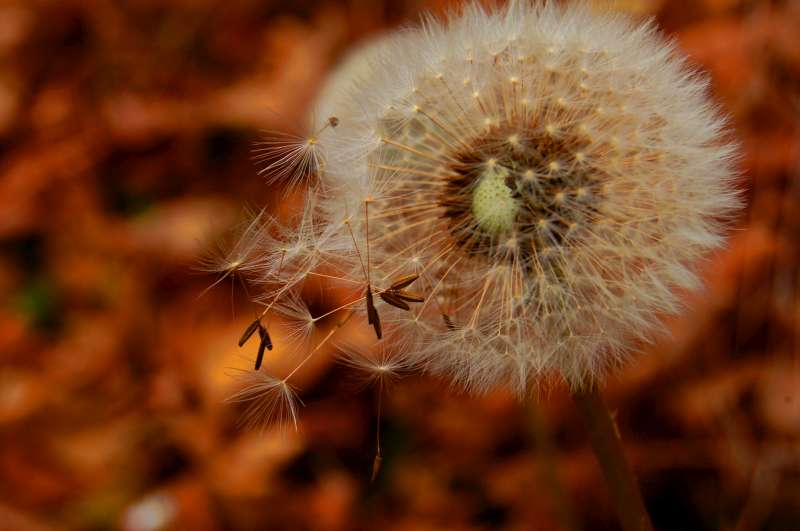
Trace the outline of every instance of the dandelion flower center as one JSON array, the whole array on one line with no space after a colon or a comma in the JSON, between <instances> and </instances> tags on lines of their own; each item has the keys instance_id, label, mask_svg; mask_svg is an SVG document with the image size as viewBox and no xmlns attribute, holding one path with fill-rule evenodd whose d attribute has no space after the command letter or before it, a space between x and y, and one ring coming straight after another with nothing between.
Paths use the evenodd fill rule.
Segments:
<instances>
[{"instance_id":1,"label":"dandelion flower center","mask_svg":"<svg viewBox=\"0 0 800 531\"><path fill-rule=\"evenodd\" d=\"M504 120L475 138L464 140L464 148L450 155L449 174L439 200L450 223L450 230L458 245L469 254L489 256L497 262L518 261L530 272L530 263L537 255L540 260L555 246L563 245L569 236L571 245L580 244L580 230L595 222L602 193L602 183L609 176L600 168L587 164L586 150L594 147L576 130L563 130L556 136L554 123L564 124L563 118L545 109L522 120ZM546 122L542 117L549 116L552 121Z\"/></svg>"},{"instance_id":2,"label":"dandelion flower center","mask_svg":"<svg viewBox=\"0 0 800 531\"><path fill-rule=\"evenodd\" d=\"M492 164L482 175L473 193L472 202L472 212L476 219L480 228L490 233L507 233L512 230L519 207L511 189L506 183L509 173L507 169Z\"/></svg>"}]
</instances>

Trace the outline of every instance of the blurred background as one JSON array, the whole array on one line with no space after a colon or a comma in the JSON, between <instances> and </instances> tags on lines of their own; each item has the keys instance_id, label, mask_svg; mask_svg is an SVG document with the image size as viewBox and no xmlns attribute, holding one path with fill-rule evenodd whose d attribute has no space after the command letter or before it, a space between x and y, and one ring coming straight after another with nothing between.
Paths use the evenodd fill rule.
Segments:
<instances>
[{"instance_id":1,"label":"blurred background","mask_svg":"<svg viewBox=\"0 0 800 531\"><path fill-rule=\"evenodd\" d=\"M297 131L325 75L352 45L417 18L425 10L443 13L454 2L425 1L119 0L0 0L0 530L344 530L617 529L600 473L567 391L555 386L527 405L500 391L477 399L446 389L446 383L418 375L404 378L383 398L383 468L375 483L370 483L376 428L376 391L354 384L349 371L323 355L303 370L296 382L303 401L299 429L246 429L236 425L243 408L223 401L241 386L231 369L251 365L256 344L237 349L236 341L255 311L236 282L223 282L199 297L216 277L194 271L199 258L242 219L246 205L279 214L286 200L259 177L251 153L263 130ZM616 6L639 17L653 16L694 62L711 73L714 94L743 145L742 184L748 206L732 234L730 249L703 264L708 290L688 297L688 314L669 322L673 335L660 341L605 388L657 529L800 530L800 524L800 160L800 1L741 0L617 1ZM278 367L287 354L277 347L266 360Z\"/></svg>"}]
</instances>

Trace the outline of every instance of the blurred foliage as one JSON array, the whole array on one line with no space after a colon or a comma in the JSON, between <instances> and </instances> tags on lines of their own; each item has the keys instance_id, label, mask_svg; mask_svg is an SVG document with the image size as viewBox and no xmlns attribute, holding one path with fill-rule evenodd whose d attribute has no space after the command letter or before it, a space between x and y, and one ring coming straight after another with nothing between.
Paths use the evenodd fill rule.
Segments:
<instances>
[{"instance_id":1,"label":"blurred foliage","mask_svg":"<svg viewBox=\"0 0 800 531\"><path fill-rule=\"evenodd\" d=\"M251 148L263 129L296 130L326 73L352 44L416 18L425 8L443 13L448 3L416 1L278 2L267 0L0 0L0 528L14 530L298 529L333 530L615 529L598 468L566 392L557 385L526 406L501 391L479 399L444 390L442 383L422 376L403 379L385 397L382 419L384 466L375 484L369 482L376 423L376 392L360 389L327 357L305 367L296 382L304 402L299 432L271 426L260 432L236 427L242 409L223 402L238 386L233 368L250 365L255 344L239 351L235 341L254 311L237 283L223 283L197 298L215 278L190 272L198 257L241 217L245 203L283 216L293 204L281 191L264 187L251 160ZM649 353L608 384L607 392L658 529L796 529L800 520L800 372L797 355L800 313L800 3L793 1L720 0L672 1L611 2L640 16L652 15L698 65L711 73L712 88L742 144L742 185L749 208L731 238L731 248L706 263L707 291L687 296L687 316L669 322L673 334L646 348ZM290 364L292 353L281 349L279 343L266 362L279 371Z\"/></svg>"}]
</instances>

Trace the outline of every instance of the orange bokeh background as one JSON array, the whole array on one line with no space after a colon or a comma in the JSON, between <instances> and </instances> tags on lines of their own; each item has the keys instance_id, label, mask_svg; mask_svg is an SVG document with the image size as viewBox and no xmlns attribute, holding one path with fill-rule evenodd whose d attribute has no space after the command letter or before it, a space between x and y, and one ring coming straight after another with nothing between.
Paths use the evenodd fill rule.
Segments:
<instances>
[{"instance_id":1,"label":"orange bokeh background","mask_svg":"<svg viewBox=\"0 0 800 531\"><path fill-rule=\"evenodd\" d=\"M525 405L503 390L481 397L468 396L424 375L401 378L384 397L382 415L383 468L375 483L370 482L377 416L376 389L365 388L329 355L318 356L294 380L303 402L298 430L273 426L252 430L236 425L243 408L224 402L239 386L236 369L250 366L257 345L235 346L255 310L241 284L225 281L199 296L217 277L195 271L199 258L241 220L246 206L285 216L295 205L292 198L259 179L251 150L265 130L298 131L323 79L350 47L384 31L416 21L424 10L442 13L456 2L421 1L122 0L0 0L0 529L17 530L344 530L617 529L599 470L567 391L556 385ZM800 113L800 2L743 0L629 1L609 2L637 17L653 16L695 63L711 74L713 94L742 144L741 185L748 206L732 232L730 247L702 264L708 289L687 296L687 314L669 321L671 331L607 384L605 390L657 529L797 529L800 521ZM281 322L275 322L276 349L266 359L271 371L286 371L298 354L280 348ZM370 331L354 325L345 331L355 338Z\"/></svg>"}]
</instances>

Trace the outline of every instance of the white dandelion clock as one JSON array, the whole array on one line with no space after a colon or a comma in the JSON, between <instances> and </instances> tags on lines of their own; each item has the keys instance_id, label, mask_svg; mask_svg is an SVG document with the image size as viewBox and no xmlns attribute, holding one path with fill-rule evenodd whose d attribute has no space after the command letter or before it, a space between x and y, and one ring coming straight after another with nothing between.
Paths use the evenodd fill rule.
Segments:
<instances>
[{"instance_id":1,"label":"white dandelion clock","mask_svg":"<svg viewBox=\"0 0 800 531\"><path fill-rule=\"evenodd\" d=\"M256 299L265 309L243 334L240 345L258 330L261 341L254 382L234 398L253 402L250 419L279 408L294 420L295 404L289 378L329 342L343 346L343 362L382 382L407 369L433 373L475 393L503 385L522 395L553 374L568 382L594 436L604 440L596 447L625 528L640 529L648 519L636 492L633 476L613 470L624 460L618 437L594 384L660 330L662 316L679 312L682 291L698 288L697 262L724 242L725 230L740 204L734 184L736 146L726 138L725 123L707 96L707 83L650 24L637 24L620 14L600 13L585 6L519 1L491 13L474 4L446 22L429 19L421 26L380 39L350 57L319 96L313 135L264 145L267 177L294 186L305 179L307 201L297 224L288 227L266 224L257 239L246 231L240 255L265 291ZM271 345L264 317L272 308L296 322L291 334L304 351L296 368L280 381L262 374L261 357ZM309 276L351 289L351 297L329 312L336 320L326 333L312 334L318 322L302 301L301 289ZM350 348L334 336L353 316L364 319L374 333L377 355ZM379 440L373 476L381 465Z\"/></svg>"},{"instance_id":2,"label":"white dandelion clock","mask_svg":"<svg viewBox=\"0 0 800 531\"><path fill-rule=\"evenodd\" d=\"M474 5L446 25L430 20L423 28L383 40L364 51L357 69L350 59L346 71L357 73L348 86L338 75L334 94L322 94L320 112L337 117L339 126L319 135L328 157L322 179L328 189L316 199L330 226L353 232L351 279L367 277L376 296L398 276L418 273L415 288L426 300L407 309L376 302L388 332L415 336L407 354L417 365L445 375L475 391L506 384L521 392L544 375L556 372L577 387L593 382L659 329L659 316L679 310L678 290L698 287L693 268L698 258L722 243L724 224L739 204L731 182L733 146L721 140L724 124L706 98L706 84L649 25L635 26L623 16L599 15L584 8L518 3L491 15Z\"/></svg>"},{"instance_id":3,"label":"white dandelion clock","mask_svg":"<svg viewBox=\"0 0 800 531\"><path fill-rule=\"evenodd\" d=\"M272 308L304 315L295 333L306 337L315 319L302 311L299 295L305 277L314 275L353 289L353 296L339 309L348 317L334 327L324 341L352 316L361 316L405 366L442 375L474 393L505 385L521 395L550 375L559 375L575 389L589 387L660 330L660 317L680 310L680 291L697 288L696 261L723 244L726 226L739 205L732 169L736 146L726 140L724 122L707 97L707 83L650 24L637 25L623 15L596 12L584 6L516 2L491 13L473 4L446 23L429 18L423 26L380 39L348 59L322 93L315 114L323 117L309 146L296 145L267 166L271 178L313 172L300 222L290 229L270 227L259 241L264 314ZM312 354L322 347L304 340Z\"/></svg>"}]
</instances>

